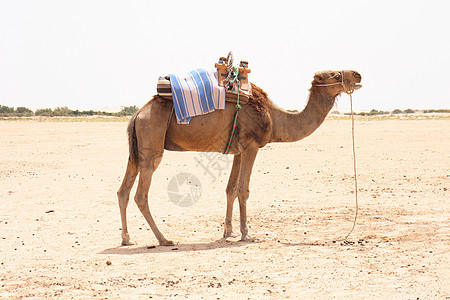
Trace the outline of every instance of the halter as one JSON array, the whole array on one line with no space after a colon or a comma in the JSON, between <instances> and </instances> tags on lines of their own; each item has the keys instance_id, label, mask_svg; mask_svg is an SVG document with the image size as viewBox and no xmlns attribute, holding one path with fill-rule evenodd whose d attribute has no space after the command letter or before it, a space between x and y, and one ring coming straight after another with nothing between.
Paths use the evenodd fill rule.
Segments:
<instances>
[{"instance_id":1,"label":"halter","mask_svg":"<svg viewBox=\"0 0 450 300\"><path fill-rule=\"evenodd\" d=\"M351 88L347 88L347 87L344 83L344 72L342 71L340 71L341 76L341 80L340 82L325 84L315 84L312 86L328 86L339 85L339 84L343 86L344 92L350 95L354 92L355 89Z\"/></svg>"}]
</instances>

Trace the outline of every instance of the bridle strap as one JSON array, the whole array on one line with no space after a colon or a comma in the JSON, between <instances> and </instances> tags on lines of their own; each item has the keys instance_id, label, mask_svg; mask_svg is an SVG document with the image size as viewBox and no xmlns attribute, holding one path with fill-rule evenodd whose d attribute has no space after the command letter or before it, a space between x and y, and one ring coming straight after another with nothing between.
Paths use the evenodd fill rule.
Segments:
<instances>
[{"instance_id":1,"label":"bridle strap","mask_svg":"<svg viewBox=\"0 0 450 300\"><path fill-rule=\"evenodd\" d=\"M343 86L344 92L350 95L354 92L354 89L348 88L346 86L344 82L344 73L345 72L341 71L341 80L340 82L325 84L315 84L312 86L328 86L339 85L339 84Z\"/></svg>"}]
</instances>

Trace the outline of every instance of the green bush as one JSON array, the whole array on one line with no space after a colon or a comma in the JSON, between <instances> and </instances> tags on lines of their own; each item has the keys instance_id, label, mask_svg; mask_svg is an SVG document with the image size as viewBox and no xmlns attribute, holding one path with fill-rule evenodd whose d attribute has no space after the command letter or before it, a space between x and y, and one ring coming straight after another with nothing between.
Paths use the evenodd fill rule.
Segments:
<instances>
[{"instance_id":1,"label":"green bush","mask_svg":"<svg viewBox=\"0 0 450 300\"><path fill-rule=\"evenodd\" d=\"M14 107L11 107L0 105L0 116L5 117L15 117L28 116L32 116L34 115L33 111L25 107L17 107L15 110Z\"/></svg>"},{"instance_id":2,"label":"green bush","mask_svg":"<svg viewBox=\"0 0 450 300\"><path fill-rule=\"evenodd\" d=\"M69 113L70 116L79 116L81 114L79 110L75 110L74 112L74 110L70 110Z\"/></svg>"},{"instance_id":3,"label":"green bush","mask_svg":"<svg viewBox=\"0 0 450 300\"><path fill-rule=\"evenodd\" d=\"M375 109L373 109L369 112L362 112L357 114L357 115L364 116L369 116L380 115L384 115L389 114L388 112L384 111L379 111Z\"/></svg>"},{"instance_id":4,"label":"green bush","mask_svg":"<svg viewBox=\"0 0 450 300\"><path fill-rule=\"evenodd\" d=\"M15 111L20 115L29 116L30 116L34 115L33 111L31 109L24 107L17 107Z\"/></svg>"},{"instance_id":5,"label":"green bush","mask_svg":"<svg viewBox=\"0 0 450 300\"><path fill-rule=\"evenodd\" d=\"M115 115L119 116L131 116L135 114L139 109L138 107L134 105L135 106L124 106L120 112Z\"/></svg>"},{"instance_id":6,"label":"green bush","mask_svg":"<svg viewBox=\"0 0 450 300\"><path fill-rule=\"evenodd\" d=\"M53 110L53 116L69 116L69 113L70 109L66 106L64 107L58 107Z\"/></svg>"},{"instance_id":7,"label":"green bush","mask_svg":"<svg viewBox=\"0 0 450 300\"><path fill-rule=\"evenodd\" d=\"M424 110L424 113L450 113L450 109L431 109L429 110Z\"/></svg>"},{"instance_id":8,"label":"green bush","mask_svg":"<svg viewBox=\"0 0 450 300\"><path fill-rule=\"evenodd\" d=\"M0 105L0 114L9 114L14 113L14 107L11 107Z\"/></svg>"},{"instance_id":9,"label":"green bush","mask_svg":"<svg viewBox=\"0 0 450 300\"><path fill-rule=\"evenodd\" d=\"M35 111L35 115L38 116L53 116L53 112L51 108L46 108L42 109L38 109Z\"/></svg>"}]
</instances>

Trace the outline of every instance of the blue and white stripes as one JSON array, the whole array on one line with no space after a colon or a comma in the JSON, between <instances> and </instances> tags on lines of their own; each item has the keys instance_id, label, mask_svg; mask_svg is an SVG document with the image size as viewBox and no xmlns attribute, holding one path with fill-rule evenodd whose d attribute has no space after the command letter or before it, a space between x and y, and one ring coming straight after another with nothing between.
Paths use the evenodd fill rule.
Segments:
<instances>
[{"instance_id":1,"label":"blue and white stripes","mask_svg":"<svg viewBox=\"0 0 450 300\"><path fill-rule=\"evenodd\" d=\"M184 77L170 74L171 87L175 113L179 124L189 124L191 117L208 113L218 109L225 109L225 88L218 85L218 75L216 70L197 69L190 72Z\"/></svg>"}]
</instances>

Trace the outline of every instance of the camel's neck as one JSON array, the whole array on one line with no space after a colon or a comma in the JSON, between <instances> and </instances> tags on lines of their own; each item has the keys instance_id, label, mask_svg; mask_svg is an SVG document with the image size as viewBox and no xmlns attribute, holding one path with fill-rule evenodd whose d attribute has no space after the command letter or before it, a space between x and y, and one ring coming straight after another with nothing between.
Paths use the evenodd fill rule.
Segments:
<instances>
[{"instance_id":1,"label":"camel's neck","mask_svg":"<svg viewBox=\"0 0 450 300\"><path fill-rule=\"evenodd\" d=\"M334 105L334 97L329 95L320 93L321 90L316 87L312 87L307 104L303 111L295 113L287 111L277 107L273 107L272 111L273 129L273 134L270 142L292 142L300 140L312 134L323 122L328 113Z\"/></svg>"}]
</instances>

